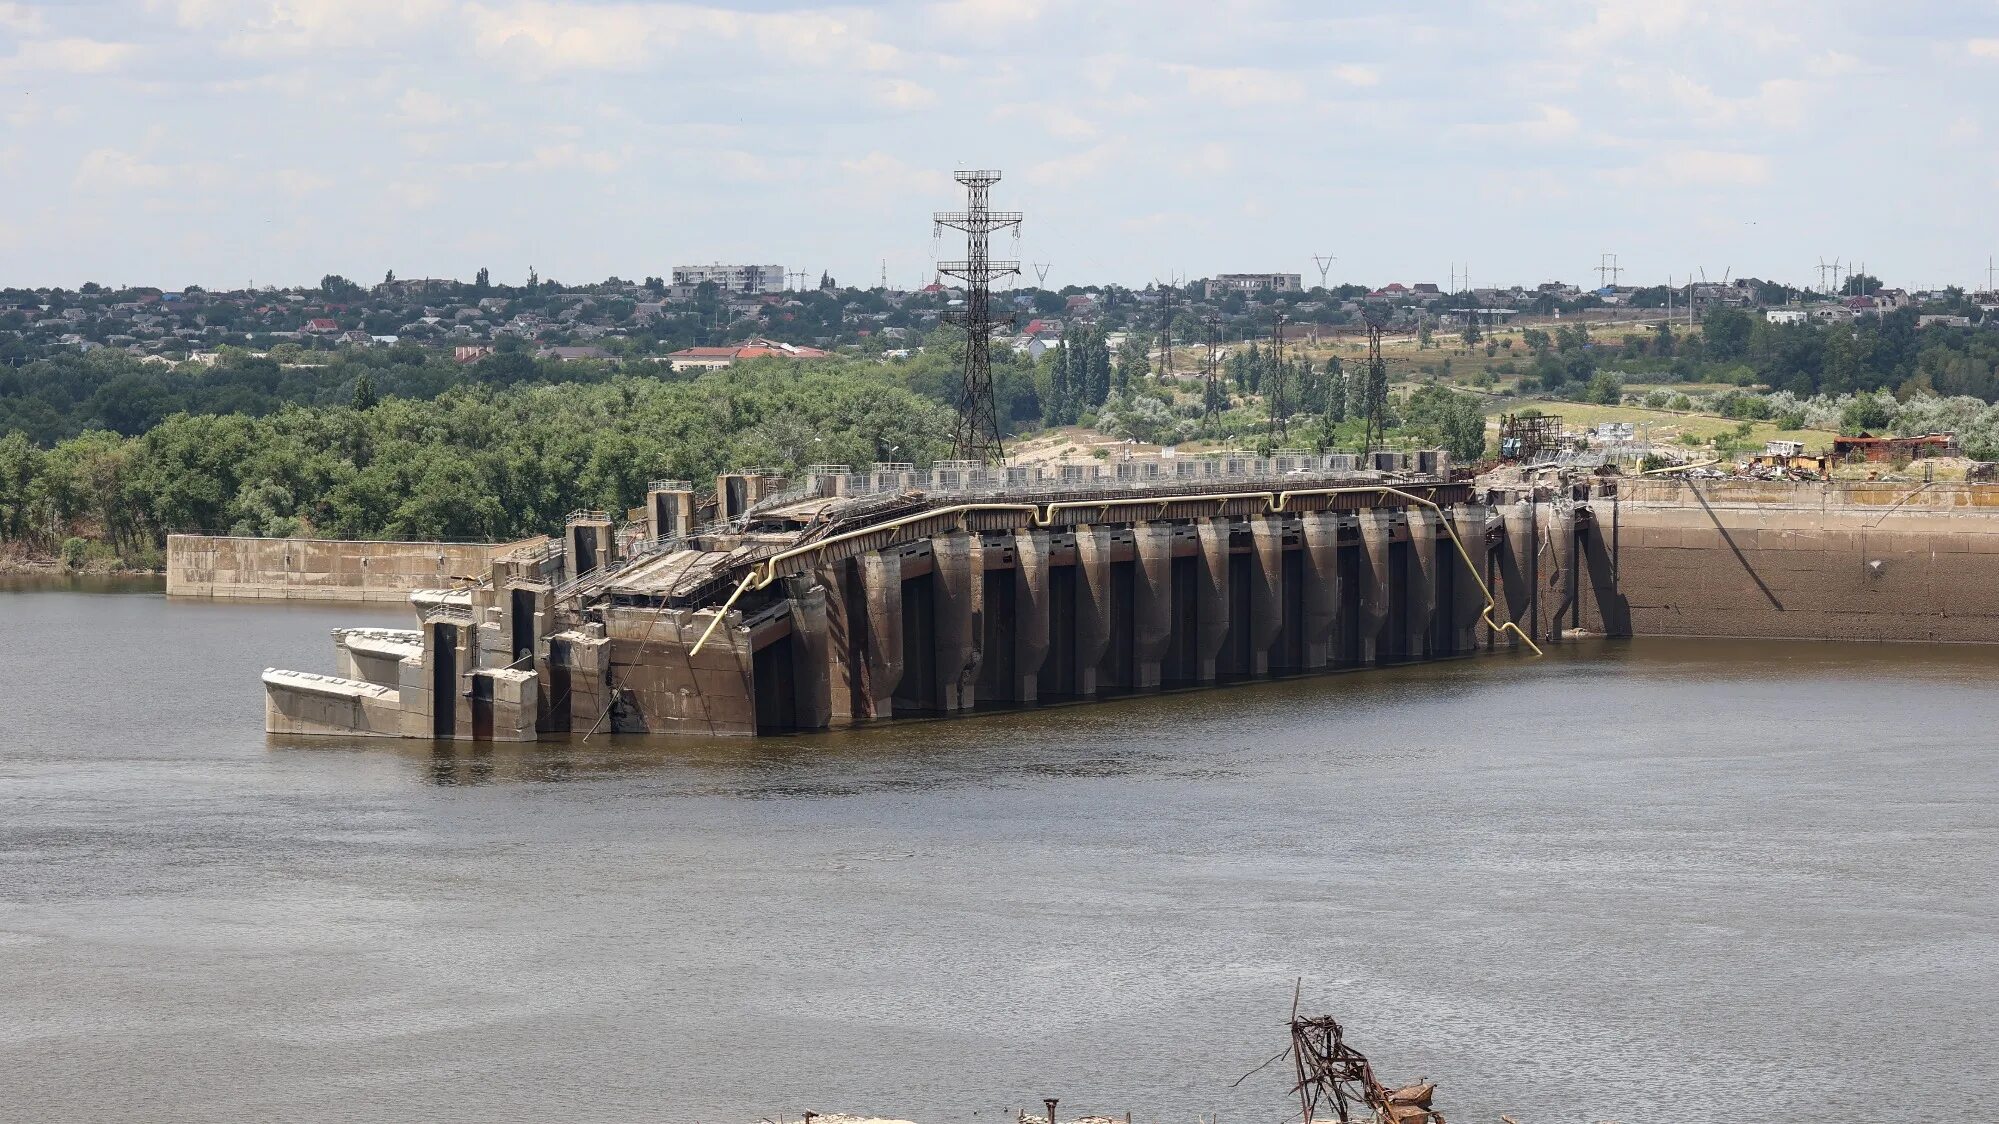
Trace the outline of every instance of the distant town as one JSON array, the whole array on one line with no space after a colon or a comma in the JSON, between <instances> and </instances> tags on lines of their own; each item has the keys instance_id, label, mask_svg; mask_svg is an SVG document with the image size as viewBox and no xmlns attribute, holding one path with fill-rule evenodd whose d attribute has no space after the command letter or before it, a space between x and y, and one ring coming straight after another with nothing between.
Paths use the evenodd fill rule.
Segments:
<instances>
[{"instance_id":1,"label":"distant town","mask_svg":"<svg viewBox=\"0 0 1999 1124\"><path fill-rule=\"evenodd\" d=\"M264 350L281 344L308 351L409 346L446 351L463 363L504 351L557 360L640 361L680 369L714 369L753 358L821 359L836 350L901 359L929 333L961 292L940 282L917 289L842 286L823 272L815 283L782 265L675 266L668 276L571 285L530 275L520 284L495 283L483 269L473 281L387 277L370 286L330 274L317 285L229 290L83 287L0 290L0 362L14 365L58 354L114 349L152 363L213 362L220 347ZM1305 286L1299 273L1225 273L1172 286L1095 285L1016 289L1000 298L1014 314L1013 328L994 342L1037 359L1076 326L1114 333L1139 329L1193 344L1217 326L1226 339L1311 339L1358 327L1370 310L1391 331L1455 330L1474 320L1490 328L1522 319L1561 318L1698 321L1714 308L1757 310L1769 323L1844 322L1913 309L1916 327L1985 325L1999 309L1999 292L1910 291L1858 274L1820 291L1752 278L1647 286L1547 282L1531 286L1456 288L1429 282Z\"/></svg>"}]
</instances>

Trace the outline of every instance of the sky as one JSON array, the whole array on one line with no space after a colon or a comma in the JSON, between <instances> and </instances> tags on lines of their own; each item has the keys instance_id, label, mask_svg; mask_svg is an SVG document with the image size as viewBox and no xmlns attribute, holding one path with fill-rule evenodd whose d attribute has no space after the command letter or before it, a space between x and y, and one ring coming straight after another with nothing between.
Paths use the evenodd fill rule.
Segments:
<instances>
[{"instance_id":1,"label":"sky","mask_svg":"<svg viewBox=\"0 0 1999 1124\"><path fill-rule=\"evenodd\" d=\"M1352 3L1263 0L953 0L860 4L643 2L639 0L0 0L0 286L311 284L323 274L520 278L635 279L711 260L772 263L853 284L930 282L934 260L962 256L962 244L934 238L930 212L963 206L953 168L1000 168L995 205L1027 213L1018 244L1001 238L995 255L1045 263L1050 287L1276 270L1319 280L1314 255L1332 255L1331 280L1499 284L1595 281L1602 254L1616 253L1624 283L1662 283L1700 270L1817 284L1819 260L1860 261L1892 285L1983 284L1999 231L1999 0Z\"/></svg>"}]
</instances>

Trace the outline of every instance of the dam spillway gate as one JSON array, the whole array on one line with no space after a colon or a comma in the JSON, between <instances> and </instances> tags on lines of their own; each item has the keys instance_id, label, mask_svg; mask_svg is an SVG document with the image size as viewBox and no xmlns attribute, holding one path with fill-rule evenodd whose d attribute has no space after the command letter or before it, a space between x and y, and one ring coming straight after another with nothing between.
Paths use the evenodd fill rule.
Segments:
<instances>
[{"instance_id":1,"label":"dam spillway gate","mask_svg":"<svg viewBox=\"0 0 1999 1124\"><path fill-rule=\"evenodd\" d=\"M1359 471L1346 456L1190 478L1056 475L1016 468L812 472L800 483L748 473L724 475L706 498L684 481L658 481L620 534L605 512L573 512L560 542L513 551L458 588L415 593L419 628L337 630L338 675L266 671L267 729L277 733L509 740L595 732L748 735L812 730L870 721L1032 705L1470 655L1511 627L1487 616L1505 552L1488 547L1490 511L1430 453L1423 472L1396 467L1406 454L1380 454L1382 467Z\"/></svg>"}]
</instances>

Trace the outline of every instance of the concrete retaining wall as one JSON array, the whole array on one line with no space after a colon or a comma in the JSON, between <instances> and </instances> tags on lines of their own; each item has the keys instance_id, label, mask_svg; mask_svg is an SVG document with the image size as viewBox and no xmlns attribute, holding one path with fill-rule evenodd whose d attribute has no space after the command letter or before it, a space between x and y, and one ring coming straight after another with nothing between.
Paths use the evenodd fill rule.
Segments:
<instances>
[{"instance_id":1,"label":"concrete retaining wall","mask_svg":"<svg viewBox=\"0 0 1999 1124\"><path fill-rule=\"evenodd\" d=\"M1615 635L1752 637L1892 641L1999 642L1999 486L1644 481L1624 483L1616 503L1600 498L1590 504L1596 524L1584 530L1579 578L1582 627Z\"/></svg>"},{"instance_id":2,"label":"concrete retaining wall","mask_svg":"<svg viewBox=\"0 0 1999 1124\"><path fill-rule=\"evenodd\" d=\"M404 603L413 589L449 587L457 576L487 575L492 559L529 543L488 544L357 541L170 535L167 548L167 591L168 595L228 599L288 599Z\"/></svg>"}]
</instances>

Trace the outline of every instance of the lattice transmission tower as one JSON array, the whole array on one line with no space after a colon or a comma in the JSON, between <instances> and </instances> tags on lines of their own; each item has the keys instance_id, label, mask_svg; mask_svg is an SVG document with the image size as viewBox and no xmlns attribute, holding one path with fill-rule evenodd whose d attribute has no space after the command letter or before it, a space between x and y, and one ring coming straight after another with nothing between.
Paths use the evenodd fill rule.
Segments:
<instances>
[{"instance_id":1,"label":"lattice transmission tower","mask_svg":"<svg viewBox=\"0 0 1999 1124\"><path fill-rule=\"evenodd\" d=\"M967 208L960 212L937 212L933 217L938 233L946 227L966 234L966 259L937 262L937 272L963 281L967 287L963 310L947 310L944 320L963 326L967 332L962 382L953 437L953 458L993 465L1004 463L1005 456L990 367L990 335L995 327L1014 324L1014 315L995 316L990 307L990 282L1019 273L1020 262L992 260L988 249L991 234L1011 228L1017 233L1024 217L1022 213L993 211L989 206L990 187L1002 178L999 170L959 170L954 177L967 189Z\"/></svg>"}]
</instances>

